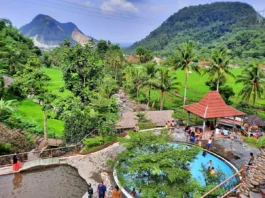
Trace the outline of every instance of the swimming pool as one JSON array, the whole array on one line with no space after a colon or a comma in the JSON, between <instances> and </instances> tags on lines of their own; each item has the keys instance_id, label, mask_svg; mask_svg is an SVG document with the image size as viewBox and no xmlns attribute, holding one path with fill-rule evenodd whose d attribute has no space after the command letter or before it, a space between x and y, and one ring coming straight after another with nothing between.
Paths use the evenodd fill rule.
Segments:
<instances>
[{"instance_id":1,"label":"swimming pool","mask_svg":"<svg viewBox=\"0 0 265 198\"><path fill-rule=\"evenodd\" d=\"M221 157L213 153L206 151L200 151L193 160L189 162L188 161L186 162L190 164L189 172L190 171L192 178L193 178L198 181L199 185L206 186L204 175L206 173L201 170L208 165L207 164L211 159L212 163L212 167L214 167L216 171L217 170L221 170L222 174L221 175L220 180L216 185L233 175L234 173L238 171L233 165ZM132 182L133 181L137 178L137 173L132 173L132 172L129 174L119 174L127 184L131 184L129 186L125 184L125 189L122 189L124 194L128 197L132 197L128 194L132 189L132 187L138 186L139 189L140 187L137 180L136 183ZM235 186L238 181L238 178L234 178L222 187L227 189L231 189ZM114 178L117 184L118 182L119 184L118 176L115 170L114 172ZM178 147L180 145L177 143L169 143L169 145L174 147ZM191 146L189 145L184 146L186 145L181 144L181 148L185 150L186 149ZM219 173L218 176L220 176Z\"/></svg>"},{"instance_id":2,"label":"swimming pool","mask_svg":"<svg viewBox=\"0 0 265 198\"><path fill-rule=\"evenodd\" d=\"M216 171L216 169L220 169L225 175L225 179L229 178L231 176L236 172L239 171L234 167L233 167L219 157L216 156L218 155L214 155L206 151L201 151L192 162L188 162L190 163L190 171L191 173L193 178L195 178L198 182L204 186L205 186L205 182L203 174L201 170L202 169L202 165L205 167L210 160L212 161L212 167L214 167ZM176 147L179 145L176 143L174 143L174 147ZM234 181L235 183L236 179L235 179L231 181ZM172 143L169 144L173 145Z\"/></svg>"}]
</instances>

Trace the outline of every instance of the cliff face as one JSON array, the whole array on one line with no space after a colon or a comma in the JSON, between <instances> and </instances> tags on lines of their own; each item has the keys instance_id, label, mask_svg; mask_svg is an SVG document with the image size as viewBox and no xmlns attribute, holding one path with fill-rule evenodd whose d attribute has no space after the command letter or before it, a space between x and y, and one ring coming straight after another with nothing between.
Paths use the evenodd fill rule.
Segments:
<instances>
[{"instance_id":1,"label":"cliff face","mask_svg":"<svg viewBox=\"0 0 265 198\"><path fill-rule=\"evenodd\" d=\"M80 32L76 27L72 33L72 39L77 42L78 42L82 45L84 45L92 41L93 39L90 37L86 36Z\"/></svg>"},{"instance_id":2,"label":"cliff face","mask_svg":"<svg viewBox=\"0 0 265 198\"><path fill-rule=\"evenodd\" d=\"M20 28L21 33L32 38L34 42L35 45L41 48L45 49L49 48L53 48L57 46L66 39L68 38L71 43L74 43L79 42L83 45L93 40L93 38L85 35L84 34L75 24L70 22L66 23L61 23L49 16L40 14L35 17L30 23L25 25Z\"/></svg>"}]
</instances>

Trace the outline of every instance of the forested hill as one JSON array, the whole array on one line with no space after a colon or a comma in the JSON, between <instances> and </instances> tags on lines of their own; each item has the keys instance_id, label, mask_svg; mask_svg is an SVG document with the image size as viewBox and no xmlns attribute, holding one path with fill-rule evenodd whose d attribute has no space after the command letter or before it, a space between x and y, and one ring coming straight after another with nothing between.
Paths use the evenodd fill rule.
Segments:
<instances>
[{"instance_id":1,"label":"forested hill","mask_svg":"<svg viewBox=\"0 0 265 198\"><path fill-rule=\"evenodd\" d=\"M162 25L153 31L144 39L133 44L128 50L128 52L133 52L137 46L145 46L152 50L164 55L169 54L175 49L177 45L186 41L193 41L198 42L201 44L210 44L226 34L234 31L243 30L260 27L263 22L264 25L264 19L260 19L260 17L252 7L246 3L234 2L216 2L216 3L194 6L186 7L169 17Z\"/></svg>"}]
</instances>

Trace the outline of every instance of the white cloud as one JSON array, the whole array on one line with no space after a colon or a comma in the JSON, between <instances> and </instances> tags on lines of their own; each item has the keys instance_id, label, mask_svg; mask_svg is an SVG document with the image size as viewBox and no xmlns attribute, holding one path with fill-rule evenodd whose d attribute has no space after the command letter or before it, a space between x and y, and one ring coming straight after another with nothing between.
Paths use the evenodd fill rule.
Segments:
<instances>
[{"instance_id":1,"label":"white cloud","mask_svg":"<svg viewBox=\"0 0 265 198\"><path fill-rule=\"evenodd\" d=\"M102 11L107 12L123 11L134 12L138 12L138 8L135 7L132 3L127 1L128 0L109 0L105 2L103 2L103 3L100 7Z\"/></svg>"},{"instance_id":2,"label":"white cloud","mask_svg":"<svg viewBox=\"0 0 265 198\"><path fill-rule=\"evenodd\" d=\"M91 1L77 0L64 0L69 3L74 4L81 6L92 7L94 6L93 3L89 2Z\"/></svg>"}]
</instances>

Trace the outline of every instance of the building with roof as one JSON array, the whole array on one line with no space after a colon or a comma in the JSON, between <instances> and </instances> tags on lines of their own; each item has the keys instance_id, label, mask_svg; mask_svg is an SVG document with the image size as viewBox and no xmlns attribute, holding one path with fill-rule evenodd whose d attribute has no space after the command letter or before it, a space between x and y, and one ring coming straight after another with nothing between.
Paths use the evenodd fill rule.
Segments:
<instances>
[{"instance_id":1,"label":"building with roof","mask_svg":"<svg viewBox=\"0 0 265 198\"><path fill-rule=\"evenodd\" d=\"M184 109L188 112L188 119L187 124L188 126L189 122L190 113L194 114L198 116L203 119L203 138L204 136L205 128L205 124L207 119L213 119L227 117L234 117L233 130L235 126L235 117L238 116L242 116L246 114L226 104L221 96L218 91L210 91L197 103L192 104L183 106L181 107Z\"/></svg>"}]
</instances>

